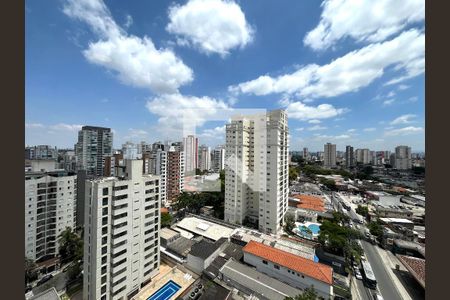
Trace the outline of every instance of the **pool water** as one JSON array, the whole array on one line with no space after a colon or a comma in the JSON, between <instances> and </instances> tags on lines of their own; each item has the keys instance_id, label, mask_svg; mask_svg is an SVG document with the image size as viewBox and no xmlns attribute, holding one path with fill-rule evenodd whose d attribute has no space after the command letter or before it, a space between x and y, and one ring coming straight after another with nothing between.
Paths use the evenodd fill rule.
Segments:
<instances>
[{"instance_id":1,"label":"pool water","mask_svg":"<svg viewBox=\"0 0 450 300\"><path fill-rule=\"evenodd\" d=\"M172 280L170 280L147 299L148 300L168 300L181 289L181 286L177 284Z\"/></svg>"},{"instance_id":2,"label":"pool water","mask_svg":"<svg viewBox=\"0 0 450 300\"><path fill-rule=\"evenodd\" d=\"M312 231L313 234L318 234L320 231L320 226L316 224L311 224L307 227Z\"/></svg>"},{"instance_id":3,"label":"pool water","mask_svg":"<svg viewBox=\"0 0 450 300\"><path fill-rule=\"evenodd\" d=\"M299 225L298 228L299 232L304 236L307 237L308 235L311 239L313 235L314 236L318 235L320 231L320 225L316 224L310 224L308 225Z\"/></svg>"}]
</instances>

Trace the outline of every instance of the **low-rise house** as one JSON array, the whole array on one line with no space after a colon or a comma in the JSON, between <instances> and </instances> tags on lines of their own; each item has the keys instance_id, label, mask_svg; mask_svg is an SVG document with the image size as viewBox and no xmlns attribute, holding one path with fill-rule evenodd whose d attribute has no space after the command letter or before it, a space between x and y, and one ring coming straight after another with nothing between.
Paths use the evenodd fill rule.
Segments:
<instances>
[{"instance_id":1,"label":"low-rise house","mask_svg":"<svg viewBox=\"0 0 450 300\"><path fill-rule=\"evenodd\" d=\"M297 289L303 290L313 285L319 296L327 299L333 296L333 271L331 267L272 247L258 242L251 241L243 248L244 256L244 262L255 267L257 271L264 273L271 277L281 281Z\"/></svg>"},{"instance_id":2,"label":"low-rise house","mask_svg":"<svg viewBox=\"0 0 450 300\"><path fill-rule=\"evenodd\" d=\"M187 259L187 267L198 274L201 274L211 263L229 244L226 238L222 238L214 242L208 241L207 239L203 239L199 242L191 246L191 250L188 254Z\"/></svg>"}]
</instances>

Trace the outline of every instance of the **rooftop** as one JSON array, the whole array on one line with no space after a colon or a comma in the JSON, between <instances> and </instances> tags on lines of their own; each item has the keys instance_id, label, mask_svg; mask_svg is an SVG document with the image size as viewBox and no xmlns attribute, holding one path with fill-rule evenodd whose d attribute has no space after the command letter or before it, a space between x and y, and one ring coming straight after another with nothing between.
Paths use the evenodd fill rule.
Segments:
<instances>
[{"instance_id":1,"label":"rooftop","mask_svg":"<svg viewBox=\"0 0 450 300\"><path fill-rule=\"evenodd\" d=\"M229 278L250 290L258 293L269 299L282 300L289 296L294 297L302 292L284 283L259 272L252 268L230 259L221 269L220 272Z\"/></svg>"},{"instance_id":2,"label":"rooftop","mask_svg":"<svg viewBox=\"0 0 450 300\"><path fill-rule=\"evenodd\" d=\"M323 198L316 196L309 195L303 194L300 194L292 196L300 200L300 203L296 205L299 208L316 211L323 212L325 211Z\"/></svg>"},{"instance_id":3,"label":"rooftop","mask_svg":"<svg viewBox=\"0 0 450 300\"><path fill-rule=\"evenodd\" d=\"M28 299L29 300L61 300L55 288L53 287L40 293Z\"/></svg>"},{"instance_id":4,"label":"rooftop","mask_svg":"<svg viewBox=\"0 0 450 300\"><path fill-rule=\"evenodd\" d=\"M378 218L382 221L386 223L399 223L412 224L414 223L410 220L402 218Z\"/></svg>"},{"instance_id":5,"label":"rooftop","mask_svg":"<svg viewBox=\"0 0 450 300\"><path fill-rule=\"evenodd\" d=\"M232 239L246 243L253 241L268 245L287 252L304 257L304 258L312 260L314 259L316 243L304 243L303 240L295 239L276 238L276 237L270 235L264 234L254 230L241 228L236 228L232 235Z\"/></svg>"},{"instance_id":6,"label":"rooftop","mask_svg":"<svg viewBox=\"0 0 450 300\"><path fill-rule=\"evenodd\" d=\"M204 259L208 258L212 254L224 243L228 240L224 238L222 238L215 242L211 242L205 239L204 239L197 243L193 245L192 244L191 250L189 253L190 255Z\"/></svg>"},{"instance_id":7,"label":"rooftop","mask_svg":"<svg viewBox=\"0 0 450 300\"><path fill-rule=\"evenodd\" d=\"M421 286L425 288L425 259L418 258L410 256L398 255L397 256L399 259L413 276L421 285Z\"/></svg>"},{"instance_id":8,"label":"rooftop","mask_svg":"<svg viewBox=\"0 0 450 300\"><path fill-rule=\"evenodd\" d=\"M231 236L233 229L198 218L194 217L186 217L176 224L176 226L197 235L200 235L209 239L216 241L223 237L227 238Z\"/></svg>"},{"instance_id":9,"label":"rooftop","mask_svg":"<svg viewBox=\"0 0 450 300\"><path fill-rule=\"evenodd\" d=\"M162 239L166 239L167 240L180 235L180 233L171 229L167 228L162 228L160 231L160 235Z\"/></svg>"},{"instance_id":10,"label":"rooftop","mask_svg":"<svg viewBox=\"0 0 450 300\"><path fill-rule=\"evenodd\" d=\"M271 247L258 242L250 241L243 249L244 252L263 258L280 265L315 279L331 285L333 281L332 276L332 268L328 266L313 261L294 254Z\"/></svg>"}]
</instances>

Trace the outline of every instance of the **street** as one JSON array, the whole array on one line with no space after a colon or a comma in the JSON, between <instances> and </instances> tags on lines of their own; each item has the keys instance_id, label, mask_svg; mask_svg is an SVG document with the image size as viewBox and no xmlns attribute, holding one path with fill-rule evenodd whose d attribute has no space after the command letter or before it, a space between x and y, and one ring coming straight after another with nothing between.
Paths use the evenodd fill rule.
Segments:
<instances>
[{"instance_id":1,"label":"street","mask_svg":"<svg viewBox=\"0 0 450 300\"><path fill-rule=\"evenodd\" d=\"M375 247L379 247L371 244L363 240L361 242L366 258L369 262L371 266L377 280L377 285L380 292L384 299L390 299L394 300L399 299L399 300L403 299L397 291L396 287L392 281L386 269L385 270L386 266L376 250Z\"/></svg>"}]
</instances>

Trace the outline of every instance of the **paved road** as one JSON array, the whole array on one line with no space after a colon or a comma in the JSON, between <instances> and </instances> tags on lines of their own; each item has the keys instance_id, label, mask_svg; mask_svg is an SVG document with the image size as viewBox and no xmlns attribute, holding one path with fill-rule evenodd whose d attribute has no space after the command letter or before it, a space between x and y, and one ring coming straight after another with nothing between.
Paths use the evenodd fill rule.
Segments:
<instances>
[{"instance_id":1,"label":"paved road","mask_svg":"<svg viewBox=\"0 0 450 300\"><path fill-rule=\"evenodd\" d=\"M392 281L386 269L385 270L386 266L374 247L377 247L365 241L361 241L365 254L366 258L369 262L371 266L377 280L378 287L384 299L395 300L402 300L401 295L397 291L396 287Z\"/></svg>"},{"instance_id":2,"label":"paved road","mask_svg":"<svg viewBox=\"0 0 450 300\"><path fill-rule=\"evenodd\" d=\"M52 287L55 287L57 291L63 290L65 287L67 279L67 272L63 273L62 271L61 273L57 273L54 277L45 283L41 285L37 286L32 289L34 295L35 295L44 291Z\"/></svg>"}]
</instances>

